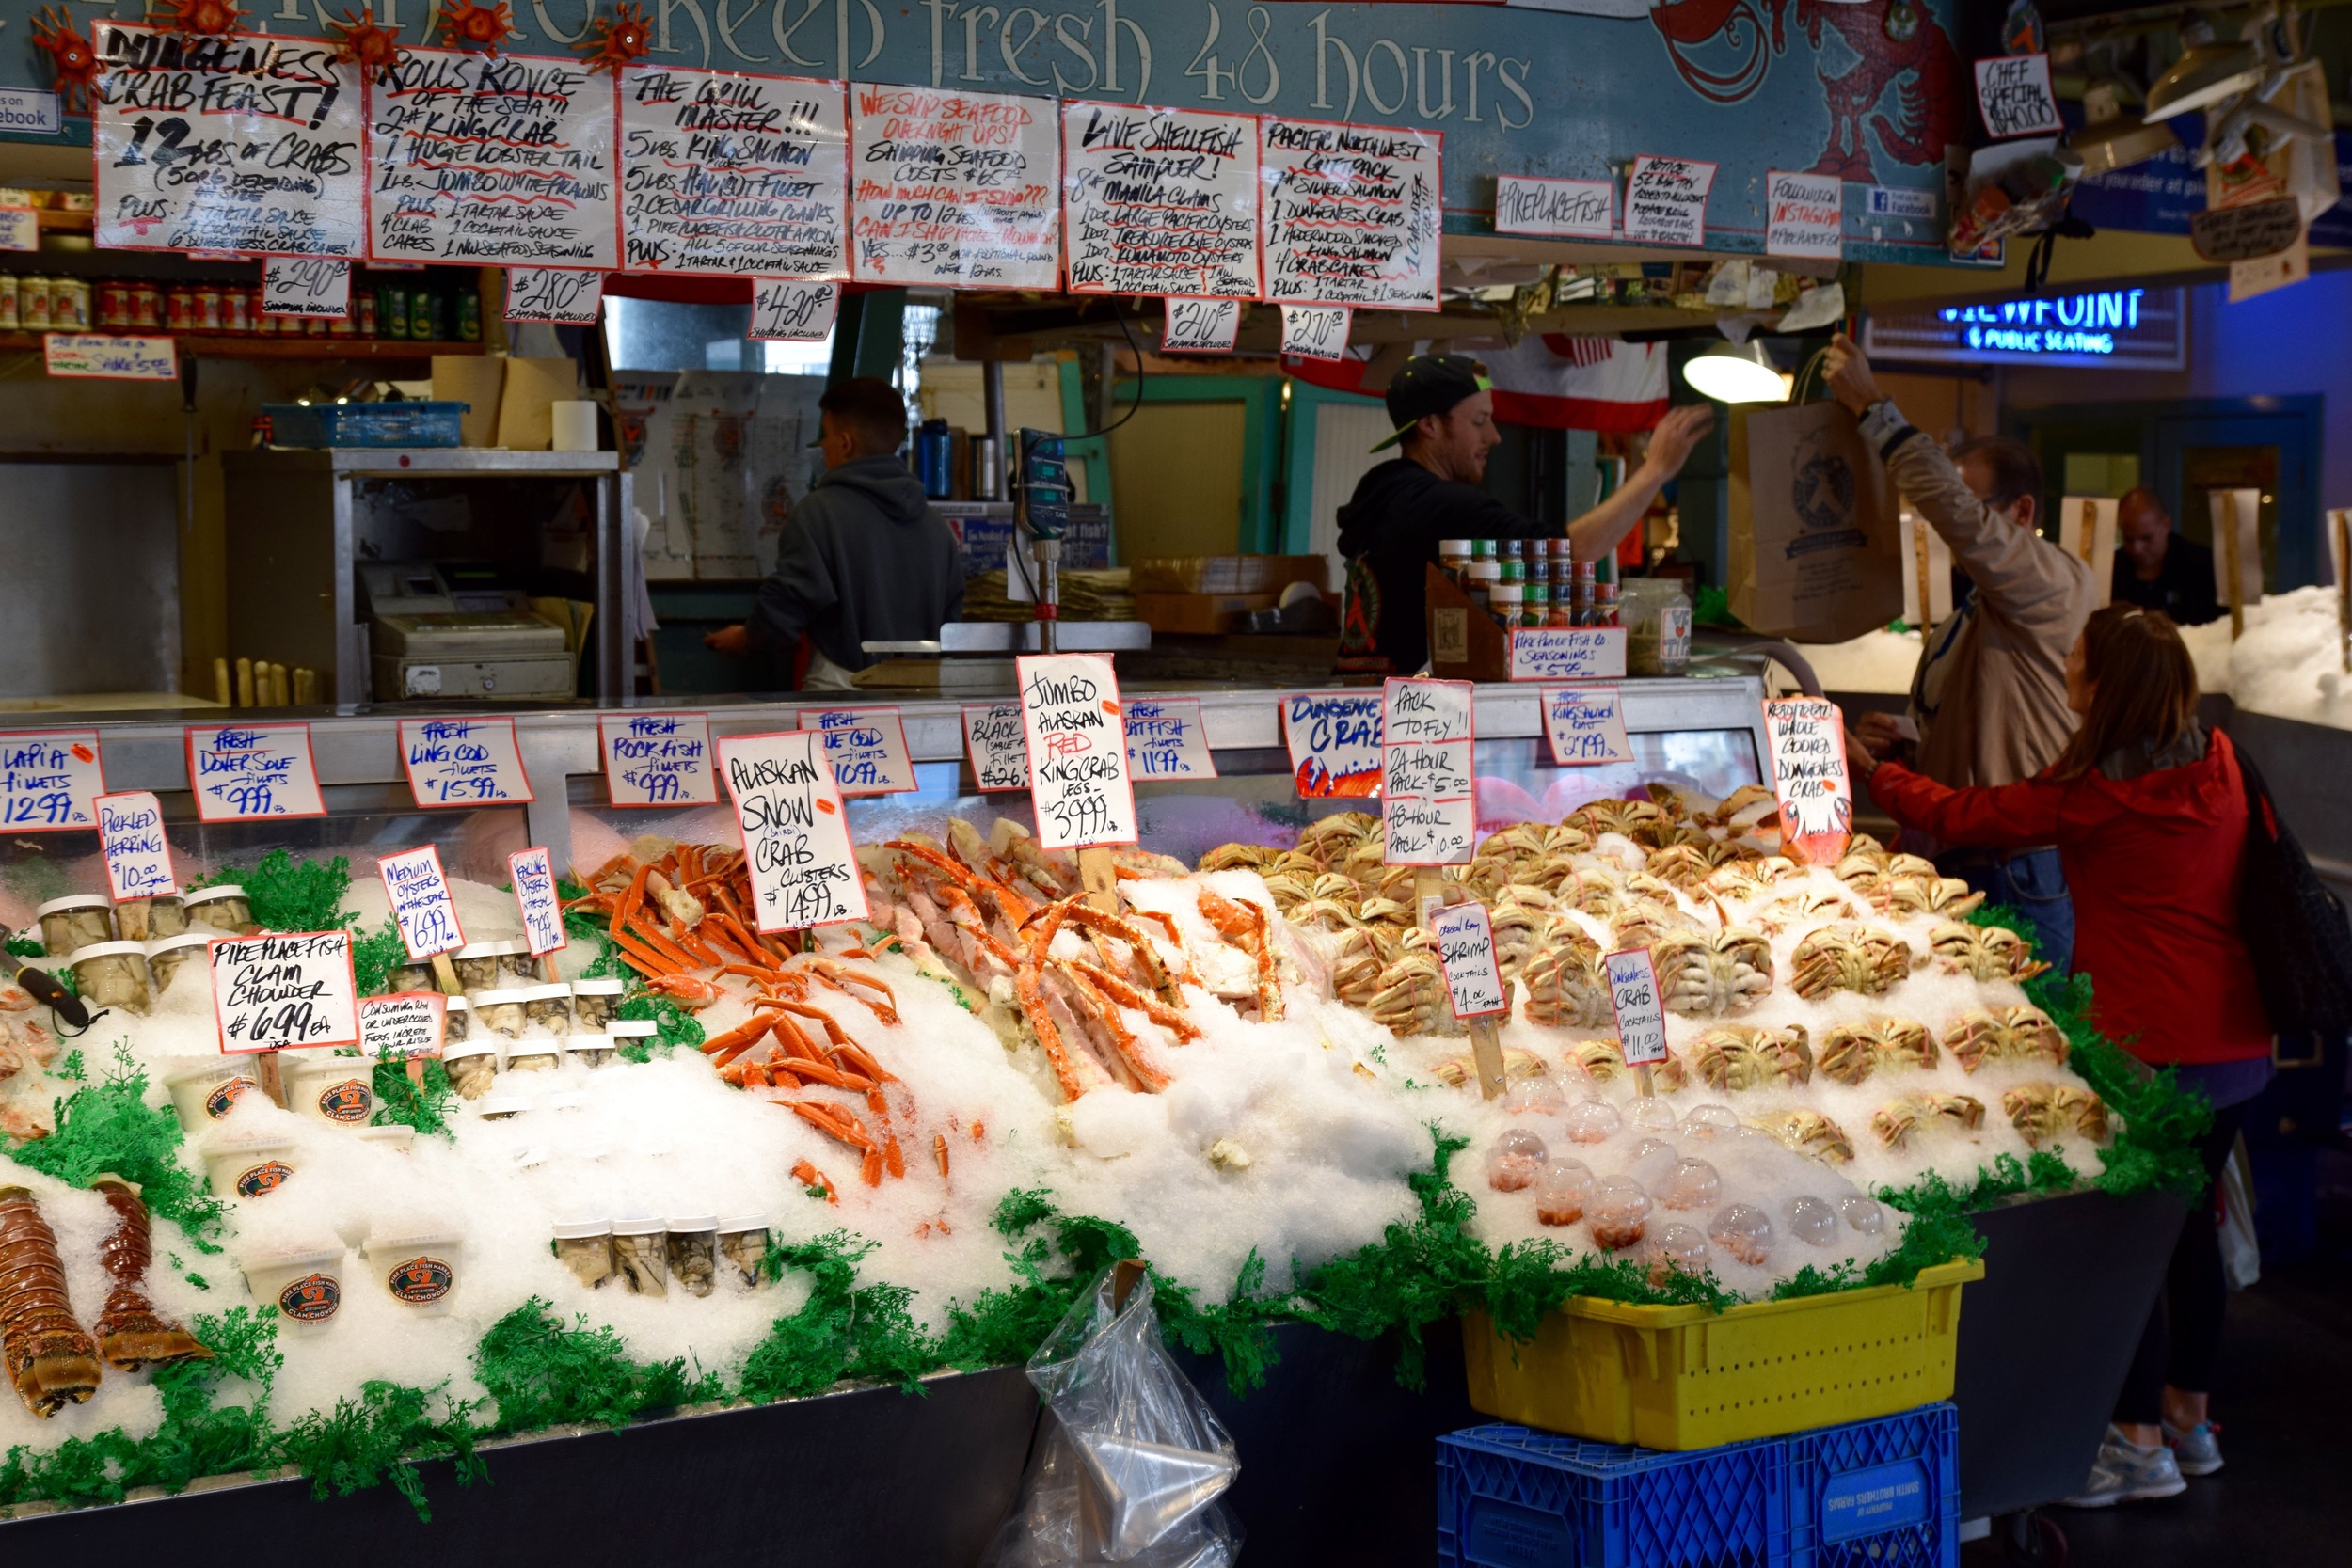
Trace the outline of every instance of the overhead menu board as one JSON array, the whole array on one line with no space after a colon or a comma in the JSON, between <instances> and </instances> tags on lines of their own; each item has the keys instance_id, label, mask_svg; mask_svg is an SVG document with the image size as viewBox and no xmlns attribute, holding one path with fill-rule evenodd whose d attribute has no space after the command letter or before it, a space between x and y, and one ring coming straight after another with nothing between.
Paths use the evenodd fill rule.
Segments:
<instances>
[{"instance_id":1,"label":"overhead menu board","mask_svg":"<svg viewBox=\"0 0 2352 1568\"><path fill-rule=\"evenodd\" d=\"M850 177L855 274L866 281L932 287L1052 289L1059 283L1059 173L1056 103L1050 100L859 83L852 87Z\"/></svg>"},{"instance_id":2,"label":"overhead menu board","mask_svg":"<svg viewBox=\"0 0 2352 1568\"><path fill-rule=\"evenodd\" d=\"M1062 108L1063 217L1070 293L1255 298L1262 291L1257 216L1259 159L1255 116L1132 107L1114 103L1073 103Z\"/></svg>"},{"instance_id":3,"label":"overhead menu board","mask_svg":"<svg viewBox=\"0 0 2352 1568\"><path fill-rule=\"evenodd\" d=\"M846 223L847 93L841 82L658 67L630 68L620 87L621 232L623 265L632 270L834 280L848 277Z\"/></svg>"},{"instance_id":4,"label":"overhead menu board","mask_svg":"<svg viewBox=\"0 0 2352 1568\"><path fill-rule=\"evenodd\" d=\"M409 50L389 81L370 90L366 145L371 256L382 260L612 269L618 261L614 130L617 115L614 83L578 61L417 49Z\"/></svg>"},{"instance_id":5,"label":"overhead menu board","mask_svg":"<svg viewBox=\"0 0 2352 1568\"><path fill-rule=\"evenodd\" d=\"M358 255L363 245L366 172L361 152L362 96L355 70L336 63L325 40L256 37L191 39L151 27L93 20L90 41L104 70L91 118L96 192L95 244L102 248L238 251L251 254Z\"/></svg>"},{"instance_id":6,"label":"overhead menu board","mask_svg":"<svg viewBox=\"0 0 2352 1568\"><path fill-rule=\"evenodd\" d=\"M1260 120L1262 201L1260 211L1266 299L1288 304L1322 304L1438 309L1441 197L1441 132L1266 118Z\"/></svg>"}]
</instances>

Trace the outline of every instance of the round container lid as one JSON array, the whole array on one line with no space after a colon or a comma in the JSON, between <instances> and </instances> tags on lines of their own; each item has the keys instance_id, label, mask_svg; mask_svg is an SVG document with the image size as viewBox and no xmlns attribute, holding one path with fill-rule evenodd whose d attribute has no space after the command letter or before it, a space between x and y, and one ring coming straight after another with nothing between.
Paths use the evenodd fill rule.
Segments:
<instances>
[{"instance_id":1,"label":"round container lid","mask_svg":"<svg viewBox=\"0 0 2352 1568\"><path fill-rule=\"evenodd\" d=\"M363 1055L346 1056L326 1053L281 1053L282 1070L288 1075L304 1077L326 1074L373 1073L376 1060Z\"/></svg>"},{"instance_id":2,"label":"round container lid","mask_svg":"<svg viewBox=\"0 0 2352 1568\"><path fill-rule=\"evenodd\" d=\"M449 996L445 999L447 1010L470 1010L471 1004L469 998L461 994Z\"/></svg>"},{"instance_id":3,"label":"round container lid","mask_svg":"<svg viewBox=\"0 0 2352 1568\"><path fill-rule=\"evenodd\" d=\"M215 932L204 931L200 932L185 932L152 940L144 944L144 951L150 959L166 952L183 948L205 946L217 938Z\"/></svg>"},{"instance_id":4,"label":"round container lid","mask_svg":"<svg viewBox=\"0 0 2352 1568\"><path fill-rule=\"evenodd\" d=\"M196 905L229 898L246 898L246 891L241 885L230 884L221 884L193 891L183 895L183 907Z\"/></svg>"},{"instance_id":5,"label":"round container lid","mask_svg":"<svg viewBox=\"0 0 2352 1568\"><path fill-rule=\"evenodd\" d=\"M551 1110L561 1110L577 1109L586 1104L586 1094L577 1090L554 1090L544 1095L540 1101L542 1108Z\"/></svg>"},{"instance_id":6,"label":"round container lid","mask_svg":"<svg viewBox=\"0 0 2352 1568\"><path fill-rule=\"evenodd\" d=\"M613 1049L614 1041L610 1035L599 1033L575 1033L562 1037L561 1043L565 1050L577 1052L608 1052Z\"/></svg>"},{"instance_id":7,"label":"round container lid","mask_svg":"<svg viewBox=\"0 0 2352 1568\"><path fill-rule=\"evenodd\" d=\"M549 1228L554 1239L582 1239L609 1236L612 1229L612 1222L602 1219L576 1219L557 1222Z\"/></svg>"},{"instance_id":8,"label":"round container lid","mask_svg":"<svg viewBox=\"0 0 2352 1568\"><path fill-rule=\"evenodd\" d=\"M583 978L570 982L573 993L580 996L619 996L626 992L626 982L617 978Z\"/></svg>"},{"instance_id":9,"label":"round container lid","mask_svg":"<svg viewBox=\"0 0 2352 1568\"><path fill-rule=\"evenodd\" d=\"M653 1021L628 1020L615 1020L610 1022L605 1032L609 1037L623 1038L648 1037L658 1035L658 1023Z\"/></svg>"},{"instance_id":10,"label":"round container lid","mask_svg":"<svg viewBox=\"0 0 2352 1568\"><path fill-rule=\"evenodd\" d=\"M673 1233L716 1231L719 1227L719 1222L716 1216L704 1215L669 1219L666 1223L667 1229Z\"/></svg>"},{"instance_id":11,"label":"round container lid","mask_svg":"<svg viewBox=\"0 0 2352 1568\"><path fill-rule=\"evenodd\" d=\"M496 1055L502 1042L496 1037L486 1039L472 1039L446 1042L440 1055L443 1061L485 1055Z\"/></svg>"},{"instance_id":12,"label":"round container lid","mask_svg":"<svg viewBox=\"0 0 2352 1568\"><path fill-rule=\"evenodd\" d=\"M162 1082L167 1089L182 1084L200 1080L215 1082L230 1078L241 1078L250 1082L258 1082L257 1074L249 1063L239 1059L215 1059L199 1061L169 1069L163 1075Z\"/></svg>"},{"instance_id":13,"label":"round container lid","mask_svg":"<svg viewBox=\"0 0 2352 1568\"><path fill-rule=\"evenodd\" d=\"M346 1250L340 1244L330 1247L321 1243L317 1244L298 1244L278 1248L264 1246L238 1253L239 1267L247 1272L273 1269L310 1269L340 1263Z\"/></svg>"},{"instance_id":14,"label":"round container lid","mask_svg":"<svg viewBox=\"0 0 2352 1568\"><path fill-rule=\"evenodd\" d=\"M1471 552L1472 545L1470 539L1444 539L1439 542L1439 550L1441 554L1458 554L1467 555Z\"/></svg>"},{"instance_id":15,"label":"round container lid","mask_svg":"<svg viewBox=\"0 0 2352 1568\"><path fill-rule=\"evenodd\" d=\"M202 1145L199 1152L206 1157L216 1155L266 1153L291 1150L297 1147L294 1141L278 1132L260 1130L242 1130L216 1133Z\"/></svg>"},{"instance_id":16,"label":"round container lid","mask_svg":"<svg viewBox=\"0 0 2352 1568\"><path fill-rule=\"evenodd\" d=\"M406 1147L416 1137L416 1129L408 1125L396 1123L380 1126L373 1126L359 1130L358 1137L364 1141L391 1144Z\"/></svg>"},{"instance_id":17,"label":"round container lid","mask_svg":"<svg viewBox=\"0 0 2352 1568\"><path fill-rule=\"evenodd\" d=\"M70 954L65 960L69 968L86 959L94 958L136 955L144 959L147 946L142 942L110 941L87 944Z\"/></svg>"},{"instance_id":18,"label":"round container lid","mask_svg":"<svg viewBox=\"0 0 2352 1568\"><path fill-rule=\"evenodd\" d=\"M517 1094L499 1094L493 1093L483 1097L477 1103L477 1108L483 1116L503 1116L518 1114L531 1109L533 1103L532 1096Z\"/></svg>"},{"instance_id":19,"label":"round container lid","mask_svg":"<svg viewBox=\"0 0 2352 1568\"><path fill-rule=\"evenodd\" d=\"M624 1216L612 1220L611 1225L612 1233L615 1235L639 1235L660 1234L668 1227L662 1219L644 1216Z\"/></svg>"},{"instance_id":20,"label":"round container lid","mask_svg":"<svg viewBox=\"0 0 2352 1568\"><path fill-rule=\"evenodd\" d=\"M38 906L35 912L37 920L52 914L91 908L112 908L110 899L103 895L85 894L70 895L47 901Z\"/></svg>"},{"instance_id":21,"label":"round container lid","mask_svg":"<svg viewBox=\"0 0 2352 1568\"><path fill-rule=\"evenodd\" d=\"M728 1234L768 1229L771 1221L765 1213L725 1217L719 1221L717 1227L722 1234Z\"/></svg>"},{"instance_id":22,"label":"round container lid","mask_svg":"<svg viewBox=\"0 0 2352 1568\"><path fill-rule=\"evenodd\" d=\"M451 1247L463 1244L464 1233L442 1227L422 1227L409 1226L396 1227L381 1234L372 1229L362 1248L373 1255L419 1248Z\"/></svg>"},{"instance_id":23,"label":"round container lid","mask_svg":"<svg viewBox=\"0 0 2352 1568\"><path fill-rule=\"evenodd\" d=\"M479 1007L505 1005L519 1006L528 998L534 988L504 988L493 990L485 990L471 994L472 1006Z\"/></svg>"},{"instance_id":24,"label":"round container lid","mask_svg":"<svg viewBox=\"0 0 2352 1568\"><path fill-rule=\"evenodd\" d=\"M451 956L455 959L505 957L526 952L529 944L521 939L475 942L462 946Z\"/></svg>"},{"instance_id":25,"label":"round container lid","mask_svg":"<svg viewBox=\"0 0 2352 1568\"><path fill-rule=\"evenodd\" d=\"M527 1001L545 1001L559 998L569 999L573 993L571 986L564 982L554 982L517 988L516 994Z\"/></svg>"},{"instance_id":26,"label":"round container lid","mask_svg":"<svg viewBox=\"0 0 2352 1568\"><path fill-rule=\"evenodd\" d=\"M564 1047L564 1038L552 1036L534 1036L508 1041L507 1057L509 1065L529 1058L560 1056Z\"/></svg>"}]
</instances>

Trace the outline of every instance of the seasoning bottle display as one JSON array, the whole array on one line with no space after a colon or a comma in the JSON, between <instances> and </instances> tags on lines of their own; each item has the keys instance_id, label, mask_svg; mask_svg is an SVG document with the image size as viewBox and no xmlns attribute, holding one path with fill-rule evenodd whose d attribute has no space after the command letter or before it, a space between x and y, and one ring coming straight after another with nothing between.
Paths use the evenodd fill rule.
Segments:
<instances>
[{"instance_id":1,"label":"seasoning bottle display","mask_svg":"<svg viewBox=\"0 0 2352 1568\"><path fill-rule=\"evenodd\" d=\"M1506 628L1520 626L1524 607L1522 584L1508 582L1498 582L1493 588L1489 596L1489 611L1500 624Z\"/></svg>"},{"instance_id":2,"label":"seasoning bottle display","mask_svg":"<svg viewBox=\"0 0 2352 1568\"><path fill-rule=\"evenodd\" d=\"M1473 561L1493 561L1497 559L1497 541L1491 538L1480 538L1471 540Z\"/></svg>"},{"instance_id":3,"label":"seasoning bottle display","mask_svg":"<svg viewBox=\"0 0 2352 1568\"><path fill-rule=\"evenodd\" d=\"M1523 625L1530 627L1542 627L1549 625L1550 594L1549 586L1545 583L1530 583L1523 588Z\"/></svg>"},{"instance_id":4,"label":"seasoning bottle display","mask_svg":"<svg viewBox=\"0 0 2352 1568\"><path fill-rule=\"evenodd\" d=\"M1467 571L1464 585L1465 594L1477 608L1491 610L1491 594L1500 580L1501 565L1490 558L1472 561Z\"/></svg>"}]
</instances>

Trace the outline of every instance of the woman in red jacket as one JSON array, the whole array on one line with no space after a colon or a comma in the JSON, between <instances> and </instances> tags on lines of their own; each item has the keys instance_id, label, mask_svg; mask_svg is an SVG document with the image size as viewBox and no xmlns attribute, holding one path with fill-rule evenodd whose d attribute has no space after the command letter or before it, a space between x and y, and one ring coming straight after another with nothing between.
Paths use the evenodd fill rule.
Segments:
<instances>
[{"instance_id":1,"label":"woman in red jacket","mask_svg":"<svg viewBox=\"0 0 2352 1568\"><path fill-rule=\"evenodd\" d=\"M2118 603L2093 613L2067 661L2068 700L2080 726L2059 760L2035 778L2005 786L1952 790L1892 762L1864 765L1871 798L1899 823L1953 845L1997 848L2056 844L2078 917L2074 966L2091 976L2098 1027L2152 1067L2174 1066L2184 1085L2202 1090L2216 1106L2214 1127L2200 1148L2209 1177L2217 1177L2235 1140L2243 1109L2272 1074L2272 1038L2236 914L2248 816L2245 788L2230 740L2198 722L2195 667L2172 622L2161 613ZM2211 1203L2189 1215L2127 1381L2081 1506L2178 1494L2185 1475L2211 1475L2222 1463L2206 1407L2227 1293ZM1868 757L1850 739L1849 756Z\"/></svg>"}]
</instances>

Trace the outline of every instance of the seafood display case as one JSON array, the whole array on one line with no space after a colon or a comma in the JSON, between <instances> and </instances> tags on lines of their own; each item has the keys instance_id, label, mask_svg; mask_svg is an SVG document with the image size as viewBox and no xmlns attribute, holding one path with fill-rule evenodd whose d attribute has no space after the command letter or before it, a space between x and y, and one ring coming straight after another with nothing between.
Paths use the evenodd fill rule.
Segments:
<instances>
[{"instance_id":1,"label":"seafood display case","mask_svg":"<svg viewBox=\"0 0 2352 1568\"><path fill-rule=\"evenodd\" d=\"M762 1245L809 1246L810 1223L884 1235L877 1265L970 1304L1012 1256L1000 1197L1048 1174L1067 1212L1136 1222L1148 1250L1214 1291L1259 1259L1370 1248L1417 1203L1405 1178L1429 1166L1432 1120L1457 1122L1471 1149L1454 1169L1496 1241L1590 1234L1658 1272L1713 1267L1753 1296L1815 1260L1851 1270L1890 1254L1900 1230L1857 1182L1952 1159L1958 1131L2016 1151L2106 1135L2098 1098L2064 1077L2064 1041L2013 990L2029 959L1998 931L1949 927L1954 887L1872 849L1841 877L1776 869L1749 838L1770 803L1759 681L1731 673L1621 683L1629 763L1556 767L1533 686L1480 686L1475 695L1477 817L1499 941L1527 993L1504 1037L1512 1095L1484 1105L1404 926L1375 932L1386 873L1304 872L1279 863L1297 845L1335 868L1379 854L1363 800L1299 798L1279 690L1149 691L1198 700L1216 778L1139 783L1125 924L1041 893L1073 943L1043 1002L1032 991L1055 939L1009 890L1056 887L1031 845L1028 796L976 788L959 702L898 703L915 788L845 803L882 910L858 946L789 954L730 921L736 821L728 807L616 808L606 788L598 710L513 712L529 802L426 811L410 793L394 712L359 710L310 723L324 815L262 822L199 822L179 725L97 722L108 789L154 792L183 881L347 859L357 929L387 939L379 861L431 845L467 924L446 1064L465 1149L422 1136L356 1148L331 1124L376 1109L366 1075L307 1074L301 1117L251 1103L249 1074L215 1060L211 1000L159 979L134 1053L235 1214L239 1248L199 1292L161 1210L139 1326L157 1344L264 1282L278 1294L295 1389L341 1390L304 1316L341 1294L344 1333L385 1336L370 1356L424 1387L481 1366L463 1292L592 1309L645 1359L729 1368L777 1351L770 1327L815 1307L777 1286ZM1011 1497L1036 1401L1014 1370L930 1374L931 1401L842 1388L677 1411L578 1445L536 1433L485 1446L494 1486L435 1496L473 1543L543 1536L523 1519L568 1496L618 1496L673 1459L692 1463L675 1498L715 1513L710 1539L757 1542L773 1506L741 1451L821 1448L864 1475L898 1474L856 1530L810 1533L808 1560L971 1561ZM1248 1428L1307 1401L1358 1418L1342 1450L1414 1454L1462 1420L1459 1355L1448 1346L1432 1396L1395 1388L1391 1357L1293 1323ZM1435 1502L1425 1465L1398 1465L1376 1505L1310 1437L1295 1452L1246 1451L1238 1504L1250 1529L1343 1513L1408 1558ZM92 1548L284 1526L310 1489L254 1473L152 1507L0 1519L0 1538ZM1657 944L1677 1033L1660 1101L1636 1103L1595 1003L1588 928ZM623 936L603 960L633 993L620 1017L580 929L560 983L518 951L510 857L535 845L586 885L573 911ZM0 838L0 906L59 904L60 930L105 877L87 833ZM115 1194L40 1194L87 1323L78 1242L98 1233ZM712 738L793 730L823 702L710 704ZM702 1052L645 1060L648 1007L700 1011ZM409 1556L431 1537L369 1528L342 1536L362 1560ZM382 1492L324 1505L371 1528L407 1507ZM396 948L364 992L433 986ZM1917 988L1931 1025L1879 1015L1893 986ZM1170 1095L1089 1092L1168 1086L1173 1051L1197 1052ZM387 1208L412 1175L435 1213ZM93 1345L58 1374L104 1384ZM961 1450L969 1462L906 1471L906 1455ZM603 1561L630 1533L574 1532ZM1815 1032L1794 1021L1833 1003L1841 1027ZM0 1451L27 1434L14 1409L0 1411ZM1549 913L1573 889L1581 927ZM101 1067L104 1026L78 1048ZM1339 1366L1347 1385L1305 1392Z\"/></svg>"}]
</instances>

